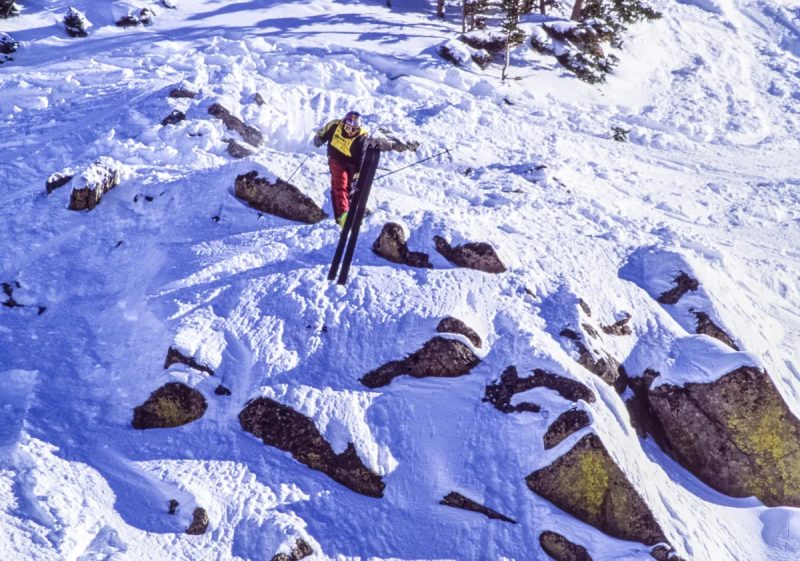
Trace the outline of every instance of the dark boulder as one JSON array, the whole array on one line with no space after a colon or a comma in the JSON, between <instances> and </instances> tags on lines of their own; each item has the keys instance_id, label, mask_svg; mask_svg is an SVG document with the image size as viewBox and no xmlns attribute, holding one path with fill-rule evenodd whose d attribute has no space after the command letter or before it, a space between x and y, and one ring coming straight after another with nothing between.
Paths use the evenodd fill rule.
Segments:
<instances>
[{"instance_id":1,"label":"dark boulder","mask_svg":"<svg viewBox=\"0 0 800 561\"><path fill-rule=\"evenodd\" d=\"M402 375L409 375L416 378L433 377L457 377L468 374L472 369L480 363L480 359L465 345L458 341L437 336L430 340L419 350L400 361L392 361L365 375L360 379L361 383L370 388L375 388L387 385L395 378Z\"/></svg>"},{"instance_id":2,"label":"dark boulder","mask_svg":"<svg viewBox=\"0 0 800 561\"><path fill-rule=\"evenodd\" d=\"M582 429L591 425L591 419L589 415L586 411L578 409L571 409L561 414L548 428L543 438L545 449L551 449L557 445L569 436Z\"/></svg>"},{"instance_id":3,"label":"dark boulder","mask_svg":"<svg viewBox=\"0 0 800 561\"><path fill-rule=\"evenodd\" d=\"M592 433L585 436L569 451L550 465L527 476L526 481L530 489L571 515L613 537L653 545L666 542L663 532L644 501L608 453L598 436Z\"/></svg>"},{"instance_id":4,"label":"dark boulder","mask_svg":"<svg viewBox=\"0 0 800 561\"><path fill-rule=\"evenodd\" d=\"M83 210L90 210L96 207L104 194L119 185L121 178L121 172L119 164L110 157L100 157L81 174L81 186L74 187L70 198L69 209L78 211Z\"/></svg>"},{"instance_id":5,"label":"dark boulder","mask_svg":"<svg viewBox=\"0 0 800 561\"><path fill-rule=\"evenodd\" d=\"M535 412L540 410L539 406L532 403L510 404L514 395L539 387L544 387L557 392L561 397L574 402L581 400L591 403L596 399L593 391L579 382L536 368L533 375L525 378L520 378L515 366L509 366L503 373L500 379L486 387L485 394L483 400L491 403L499 410L505 413L526 411Z\"/></svg>"},{"instance_id":6,"label":"dark boulder","mask_svg":"<svg viewBox=\"0 0 800 561\"><path fill-rule=\"evenodd\" d=\"M298 538L290 554L279 553L272 557L271 561L299 561L313 554L314 552L311 546L306 541L301 538Z\"/></svg>"},{"instance_id":7,"label":"dark boulder","mask_svg":"<svg viewBox=\"0 0 800 561\"><path fill-rule=\"evenodd\" d=\"M178 109L174 110L160 122L162 126L174 125L186 119L186 114Z\"/></svg>"},{"instance_id":8,"label":"dark boulder","mask_svg":"<svg viewBox=\"0 0 800 561\"><path fill-rule=\"evenodd\" d=\"M482 514L490 518L516 524L516 521L468 498L456 492L451 492L443 498L439 503L443 505L470 511Z\"/></svg>"},{"instance_id":9,"label":"dark boulder","mask_svg":"<svg viewBox=\"0 0 800 561\"><path fill-rule=\"evenodd\" d=\"M593 561L585 547L573 543L563 536L557 533L549 531L546 531L539 535L539 541L542 548L548 555L556 561Z\"/></svg>"},{"instance_id":10,"label":"dark boulder","mask_svg":"<svg viewBox=\"0 0 800 561\"><path fill-rule=\"evenodd\" d=\"M151 24L155 14L151 9L144 7L122 17L115 22L115 25L119 27L129 27L141 25L147 25Z\"/></svg>"},{"instance_id":11,"label":"dark boulder","mask_svg":"<svg viewBox=\"0 0 800 561\"><path fill-rule=\"evenodd\" d=\"M370 497L382 497L385 485L380 476L367 468L358 456L352 443L340 454L336 454L329 443L322 436L312 420L291 408L269 398L262 397L250 401L239 416L240 423L243 429L259 438L266 444L290 453L296 460L315 470L320 471L351 490Z\"/></svg>"},{"instance_id":12,"label":"dark boulder","mask_svg":"<svg viewBox=\"0 0 800 561\"><path fill-rule=\"evenodd\" d=\"M373 244L372 249L374 253L392 262L420 268L433 268L426 253L410 251L407 246L404 233L402 227L398 224L392 222L385 224L380 234Z\"/></svg>"},{"instance_id":13,"label":"dark boulder","mask_svg":"<svg viewBox=\"0 0 800 561\"><path fill-rule=\"evenodd\" d=\"M463 335L477 348L481 348L482 342L480 336L463 322L453 317L446 317L439 322L436 329L438 333L454 333Z\"/></svg>"},{"instance_id":14,"label":"dark boulder","mask_svg":"<svg viewBox=\"0 0 800 561\"><path fill-rule=\"evenodd\" d=\"M172 365L178 363L183 364L201 372L205 372L211 375L215 375L213 369L205 365L199 363L193 358L183 355L180 351L173 347L170 347L167 354L164 365L164 369L168 368Z\"/></svg>"},{"instance_id":15,"label":"dark boulder","mask_svg":"<svg viewBox=\"0 0 800 561\"><path fill-rule=\"evenodd\" d=\"M214 394L220 396L231 396L232 394L231 390L226 387L225 386L220 384L216 389L215 388Z\"/></svg>"},{"instance_id":16,"label":"dark boulder","mask_svg":"<svg viewBox=\"0 0 800 561\"><path fill-rule=\"evenodd\" d=\"M673 305L677 303L683 295L690 291L696 291L699 287L699 282L695 279L689 276L685 272L681 271L674 279L675 287L663 293L658 297L657 302L664 304Z\"/></svg>"},{"instance_id":17,"label":"dark boulder","mask_svg":"<svg viewBox=\"0 0 800 561\"><path fill-rule=\"evenodd\" d=\"M755 496L768 506L783 506L800 507L800 421L793 415L766 372L753 367L741 367L710 383L688 383L683 386L663 384L647 392L648 403L641 409L654 415L652 421L660 432L667 452L705 483L721 492L734 497Z\"/></svg>"},{"instance_id":18,"label":"dark boulder","mask_svg":"<svg viewBox=\"0 0 800 561\"><path fill-rule=\"evenodd\" d=\"M194 92L183 88L176 88L171 90L169 94L169 98L180 99L184 98L189 99L194 99L198 94Z\"/></svg>"},{"instance_id":19,"label":"dark boulder","mask_svg":"<svg viewBox=\"0 0 800 561\"><path fill-rule=\"evenodd\" d=\"M251 172L237 176L235 183L235 193L237 197L243 200L250 206L260 211L287 219L310 224L319 222L327 217L320 207L309 197L302 193L297 187L278 178L275 183L263 178L258 177L258 172L252 170Z\"/></svg>"},{"instance_id":20,"label":"dark boulder","mask_svg":"<svg viewBox=\"0 0 800 561\"><path fill-rule=\"evenodd\" d=\"M209 519L206 510L201 507L196 507L193 512L193 518L191 524L186 530L186 534L191 535L201 535L206 532L209 524Z\"/></svg>"},{"instance_id":21,"label":"dark boulder","mask_svg":"<svg viewBox=\"0 0 800 561\"><path fill-rule=\"evenodd\" d=\"M435 236L434 239L436 250L449 261L459 267L463 267L496 274L504 272L507 270L505 266L500 260L492 246L487 243L481 242L473 242L453 247L445 239L440 236Z\"/></svg>"},{"instance_id":22,"label":"dark boulder","mask_svg":"<svg viewBox=\"0 0 800 561\"><path fill-rule=\"evenodd\" d=\"M46 181L46 190L48 194L65 185L71 181L73 177L72 172L65 170L60 172L56 172L50 175Z\"/></svg>"},{"instance_id":23,"label":"dark boulder","mask_svg":"<svg viewBox=\"0 0 800 561\"><path fill-rule=\"evenodd\" d=\"M707 313L701 311L691 310L691 311L695 316L697 321L695 333L699 334L703 334L716 339L722 342L733 349L738 351L739 348L728 334L711 319Z\"/></svg>"},{"instance_id":24,"label":"dark boulder","mask_svg":"<svg viewBox=\"0 0 800 561\"><path fill-rule=\"evenodd\" d=\"M251 149L247 148L233 139L224 139L227 143L227 151L232 158L237 159L242 159L250 156L254 153Z\"/></svg>"},{"instance_id":25,"label":"dark boulder","mask_svg":"<svg viewBox=\"0 0 800 561\"><path fill-rule=\"evenodd\" d=\"M567 328L560 332L561 336L571 341L575 348L578 354L577 362L585 368L595 374L608 384L614 387L619 393L623 392L626 386L626 377L623 368L619 362L607 353L590 350L586 340L578 333L571 329ZM592 330L588 330L588 332L596 338L596 333ZM597 356L603 353L605 356Z\"/></svg>"},{"instance_id":26,"label":"dark boulder","mask_svg":"<svg viewBox=\"0 0 800 561\"><path fill-rule=\"evenodd\" d=\"M152 393L145 403L135 408L132 425L136 429L169 428L180 426L189 423L202 417L207 407L206 401L201 393L181 383L172 382L166 384Z\"/></svg>"},{"instance_id":27,"label":"dark boulder","mask_svg":"<svg viewBox=\"0 0 800 561\"><path fill-rule=\"evenodd\" d=\"M626 313L623 318L610 325L602 325L601 328L603 332L609 335L620 336L627 336L632 334L632 330L628 324L632 316Z\"/></svg>"},{"instance_id":28,"label":"dark boulder","mask_svg":"<svg viewBox=\"0 0 800 561\"><path fill-rule=\"evenodd\" d=\"M208 112L213 116L221 119L227 128L238 133L244 141L251 145L256 147L260 146L263 141L263 136L261 132L254 127L245 124L242 120L235 116L228 110L218 103L214 103L209 107Z\"/></svg>"}]
</instances>

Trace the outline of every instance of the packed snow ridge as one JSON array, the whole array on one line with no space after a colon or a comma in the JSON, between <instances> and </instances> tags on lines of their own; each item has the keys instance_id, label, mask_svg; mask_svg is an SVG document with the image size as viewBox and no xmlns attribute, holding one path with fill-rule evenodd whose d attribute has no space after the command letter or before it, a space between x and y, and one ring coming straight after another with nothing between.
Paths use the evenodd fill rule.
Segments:
<instances>
[{"instance_id":1,"label":"packed snow ridge","mask_svg":"<svg viewBox=\"0 0 800 561\"><path fill-rule=\"evenodd\" d=\"M0 493L0 557L5 560L403 560L786 561L800 558L800 182L800 7L789 0L666 2L470 3L462 26L462 4L454 0L197 2L0 0ZM330 175L325 154L310 143L316 129L351 110L360 111L373 144L382 150L346 285L328 282L328 269L340 235L329 198Z\"/></svg>"}]
</instances>

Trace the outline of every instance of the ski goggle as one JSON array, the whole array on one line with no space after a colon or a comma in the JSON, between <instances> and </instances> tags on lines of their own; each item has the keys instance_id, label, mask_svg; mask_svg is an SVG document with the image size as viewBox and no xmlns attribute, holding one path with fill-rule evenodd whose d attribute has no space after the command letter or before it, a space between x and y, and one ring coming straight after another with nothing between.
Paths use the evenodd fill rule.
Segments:
<instances>
[{"instance_id":1,"label":"ski goggle","mask_svg":"<svg viewBox=\"0 0 800 561\"><path fill-rule=\"evenodd\" d=\"M353 134L357 133L360 129L360 128L361 127L352 125L345 123L343 127L345 132L348 134Z\"/></svg>"}]
</instances>

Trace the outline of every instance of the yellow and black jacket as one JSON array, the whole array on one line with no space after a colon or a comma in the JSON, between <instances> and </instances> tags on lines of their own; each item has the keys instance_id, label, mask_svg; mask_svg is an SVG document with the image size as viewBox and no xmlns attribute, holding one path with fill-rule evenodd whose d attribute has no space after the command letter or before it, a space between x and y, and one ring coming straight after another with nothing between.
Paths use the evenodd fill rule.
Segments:
<instances>
[{"instance_id":1,"label":"yellow and black jacket","mask_svg":"<svg viewBox=\"0 0 800 561\"><path fill-rule=\"evenodd\" d=\"M363 126L355 137L349 138L344 134L344 126L342 120L337 119L329 122L317 131L316 135L324 142L328 144L327 152L328 156L344 167L351 173L358 172L363 158L365 142L368 136L368 132Z\"/></svg>"}]
</instances>

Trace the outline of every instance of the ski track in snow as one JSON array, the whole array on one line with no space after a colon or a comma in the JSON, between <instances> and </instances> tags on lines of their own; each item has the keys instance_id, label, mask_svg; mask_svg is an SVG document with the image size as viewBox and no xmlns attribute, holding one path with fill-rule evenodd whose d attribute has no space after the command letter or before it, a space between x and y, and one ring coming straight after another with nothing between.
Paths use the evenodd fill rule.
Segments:
<instances>
[{"instance_id":1,"label":"ski track in snow","mask_svg":"<svg viewBox=\"0 0 800 561\"><path fill-rule=\"evenodd\" d=\"M20 308L0 307L0 549L7 560L264 559L304 538L316 552L310 559L545 559L537 540L541 530L556 530L587 547L595 561L649 560L649 548L603 535L530 492L523 477L555 460L585 433L544 451L541 434L570 404L549 391L537 390L514 398L539 403L542 412L505 415L481 400L485 387L513 364L523 376L538 367L580 380L600 397L588 407L599 435L651 508L678 552L695 561L790 560L800 556L800 516L792 508L766 508L754 499L732 499L712 490L631 429L624 403L614 391L576 363L559 332L578 321L578 298L592 306L592 320L607 325L629 312L635 337L602 338L602 347L636 373L655 363L673 363L664 377L687 381L722 374L704 363L754 361L766 368L796 414L800 414L800 293L797 288L800 229L800 10L788 0L655 2L664 18L632 27L617 73L603 86L581 84L523 45L513 53L515 79L503 86L493 65L484 73L454 68L433 53L457 32L455 13L441 23L424 2L407 2L390 12L382 2L181 2L176 10L159 9L150 28L117 29L106 2L77 2L94 24L88 39L67 39L59 25L62 6L43 0L24 0L22 15L1 23L22 44L13 61L0 66L0 213L0 282L12 283ZM451 147L451 153L376 182L346 290L329 284L325 273L339 234L331 220L309 226L259 214L233 197L235 175L254 169L287 178L309 153L312 130L351 108L359 108L371 128L387 125L398 137L423 141L419 152L387 155L380 164L394 170ZM364 463L385 477L386 495L380 500L359 496L241 430L237 416L247 401L264 394L309 416L338 453L352 441ZM448 314L461 319L482 336L481 365L459 379L399 379L372 391L357 382L363 374L421 348ZM733 355L692 332L692 318L655 302L670 267L689 267L703 285L702 301L747 353ZM201 391L210 404L204 418L175 430L131 430L131 410L167 381L180 381ZM66 211L73 182L46 197L43 183L53 171L83 168L102 155L122 163L124 180L91 213ZM433 235L458 243L484 241L492 244L510 271L500 277L454 267L434 250ZM404 223L412 250L429 253L434 270L397 267L368 251L386 221ZM229 159L223 139L237 136L206 112L217 101L264 134L265 144L244 162ZM319 149L292 181L329 213L327 164ZM516 526L437 504L454 490L517 520ZM215 369L213 377L179 364L162 369L170 345ZM211 527L205 536L185 536L195 505L207 509ZM164 128L158 123L174 108L186 112L186 121ZM177 85L199 92L195 100L167 98ZM630 129L627 144L609 140L612 125ZM656 270L637 265L647 255L654 255ZM175 516L165 514L170 498L181 503ZM233 392L228 398L213 394L220 383Z\"/></svg>"}]
</instances>

